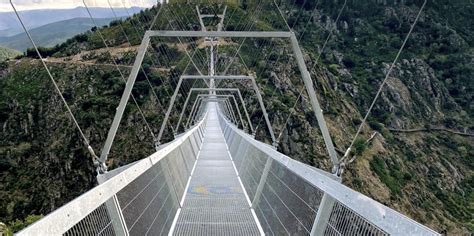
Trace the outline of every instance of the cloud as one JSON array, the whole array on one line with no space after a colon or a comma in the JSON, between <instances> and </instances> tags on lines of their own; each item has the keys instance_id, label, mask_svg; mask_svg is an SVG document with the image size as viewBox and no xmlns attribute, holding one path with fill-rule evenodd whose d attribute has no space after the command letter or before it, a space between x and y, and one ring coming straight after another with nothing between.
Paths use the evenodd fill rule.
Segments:
<instances>
[{"instance_id":1,"label":"cloud","mask_svg":"<svg viewBox=\"0 0 474 236\"><path fill-rule=\"evenodd\" d=\"M20 11L40 9L67 9L79 7L83 7L83 0L12 0L17 10ZM150 0L110 0L110 4L114 7L120 8L124 7L124 6L128 8L133 6L144 7L150 7L157 2ZM87 6L92 7L109 7L107 0L85 0ZM13 11L11 6L9 0L0 0L0 12L4 12Z\"/></svg>"}]
</instances>

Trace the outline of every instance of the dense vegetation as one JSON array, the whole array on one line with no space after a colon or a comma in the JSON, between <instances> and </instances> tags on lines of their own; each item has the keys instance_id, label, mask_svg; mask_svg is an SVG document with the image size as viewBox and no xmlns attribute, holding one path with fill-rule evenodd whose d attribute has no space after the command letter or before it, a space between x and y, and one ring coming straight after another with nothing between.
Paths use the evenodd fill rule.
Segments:
<instances>
[{"instance_id":1,"label":"dense vegetation","mask_svg":"<svg viewBox=\"0 0 474 236\"><path fill-rule=\"evenodd\" d=\"M473 37L472 7L459 3L437 0L428 3L366 127L354 146L355 161L349 164L343 180L346 184L441 232L467 234L474 229L472 216L474 197L473 137L433 130L429 127L444 127L468 133L473 131ZM26 58L0 66L0 126L5 131L0 134L0 154L6 156L0 163L2 185L0 190L0 220L5 222L26 219L28 215L46 214L94 185L94 167L62 105L53 94L50 82L32 50L28 50ZM283 1L281 6L290 26L294 28L308 57L307 61L336 147L344 152L351 139L410 26L422 1L349 1L337 25L333 24L343 1L319 0L317 11L313 11L317 1ZM52 48L40 48L43 55L52 58L62 58L65 64L50 64L53 74L59 81L64 94L95 149L99 150L106 136L123 84L118 71L113 67L100 64L131 65L136 52L124 49L140 44L143 29L148 29L157 9L152 8L123 21L114 21L104 28L94 28ZM246 40L241 49L241 56L252 73L256 74L276 133L283 132L279 150L296 159L329 171L330 165L314 116L304 94L285 130L283 125L296 101L301 84L289 45L281 40ZM195 74L182 48L166 39L153 39L149 51L156 57L146 57L133 93L155 132L161 122L162 114L156 112L166 104L177 77L184 71ZM152 139L132 102L128 106L109 163L112 168L140 159L153 151ZM272 4L246 0L239 6L229 4L225 30L285 30L286 25ZM200 30L194 6L182 4L165 8L154 29ZM254 123L264 127L259 110L243 84L232 84L242 89ZM221 46L217 68L220 73L225 69L236 49L231 46ZM331 27L337 29L317 65L313 62ZM196 64L207 74L205 49L196 49ZM398 133L390 130L427 127L428 132ZM190 51L201 43L199 39L182 39ZM242 63L234 62L229 71L246 73ZM116 49L113 53L105 52L99 33L103 35L109 47ZM260 127L256 138L269 142L265 129ZM94 66L72 63L76 58L98 64ZM147 83L147 77L160 97L155 100ZM257 17L247 10L263 6ZM257 19L249 28L242 18ZM205 11L216 12L215 5L211 5ZM374 131L378 132L374 139L367 141ZM175 124L177 114L173 114L171 124ZM165 141L173 137L169 129ZM120 27L127 33L130 46ZM122 69L127 76L128 69Z\"/></svg>"}]
</instances>

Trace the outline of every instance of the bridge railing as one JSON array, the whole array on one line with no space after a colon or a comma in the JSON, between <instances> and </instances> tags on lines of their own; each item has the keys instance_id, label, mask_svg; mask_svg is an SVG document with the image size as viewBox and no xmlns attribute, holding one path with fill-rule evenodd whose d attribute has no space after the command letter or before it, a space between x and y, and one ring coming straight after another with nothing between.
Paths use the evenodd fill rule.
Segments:
<instances>
[{"instance_id":1,"label":"bridge railing","mask_svg":"<svg viewBox=\"0 0 474 236\"><path fill-rule=\"evenodd\" d=\"M139 161L98 176L99 185L63 206L43 218L20 232L16 235L143 235L147 234L152 235L167 234L177 211L180 206L180 202L203 140L205 123L202 119L192 128L169 143L161 146L162 148L150 156Z\"/></svg>"},{"instance_id":2,"label":"bridge railing","mask_svg":"<svg viewBox=\"0 0 474 236\"><path fill-rule=\"evenodd\" d=\"M236 127L220 113L219 119L227 143L240 177L261 225L266 234L271 235L399 235L439 235L438 233L388 207L383 205L368 197L341 184L338 178L328 173L292 159L280 153L270 146L256 140L251 136Z\"/></svg>"}]
</instances>

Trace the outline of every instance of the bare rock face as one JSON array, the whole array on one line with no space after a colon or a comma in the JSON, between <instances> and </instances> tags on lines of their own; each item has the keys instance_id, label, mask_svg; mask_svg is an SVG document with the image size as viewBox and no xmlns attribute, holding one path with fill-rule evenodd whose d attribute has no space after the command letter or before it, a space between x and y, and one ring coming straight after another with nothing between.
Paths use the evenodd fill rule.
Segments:
<instances>
[{"instance_id":1,"label":"bare rock face","mask_svg":"<svg viewBox=\"0 0 474 236\"><path fill-rule=\"evenodd\" d=\"M277 89L282 90L287 90L291 88L289 86L292 84L289 82L289 78L284 74L281 74L281 72L278 76L276 72L272 71L271 73L270 71L270 77L273 84L274 84Z\"/></svg>"},{"instance_id":2,"label":"bare rock face","mask_svg":"<svg viewBox=\"0 0 474 236\"><path fill-rule=\"evenodd\" d=\"M392 114L397 114L389 125L395 128L405 128L412 127L424 121L438 122L445 117L445 111L448 105L450 110L459 110L454 100L450 97L448 92L441 82L435 74L433 69L423 60L415 59L404 60L396 65L391 74L381 95L382 102ZM384 73L387 73L390 65L384 63Z\"/></svg>"}]
</instances>

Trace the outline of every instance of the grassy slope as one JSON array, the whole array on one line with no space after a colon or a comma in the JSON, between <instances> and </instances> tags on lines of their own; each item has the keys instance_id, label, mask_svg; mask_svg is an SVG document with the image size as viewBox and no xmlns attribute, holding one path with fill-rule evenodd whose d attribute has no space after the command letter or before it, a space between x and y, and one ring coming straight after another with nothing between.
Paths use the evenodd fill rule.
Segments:
<instances>
[{"instance_id":1,"label":"grassy slope","mask_svg":"<svg viewBox=\"0 0 474 236\"><path fill-rule=\"evenodd\" d=\"M21 55L21 52L18 51L13 49L2 47L0 45L0 62L10 58L14 58L16 56Z\"/></svg>"}]
</instances>

